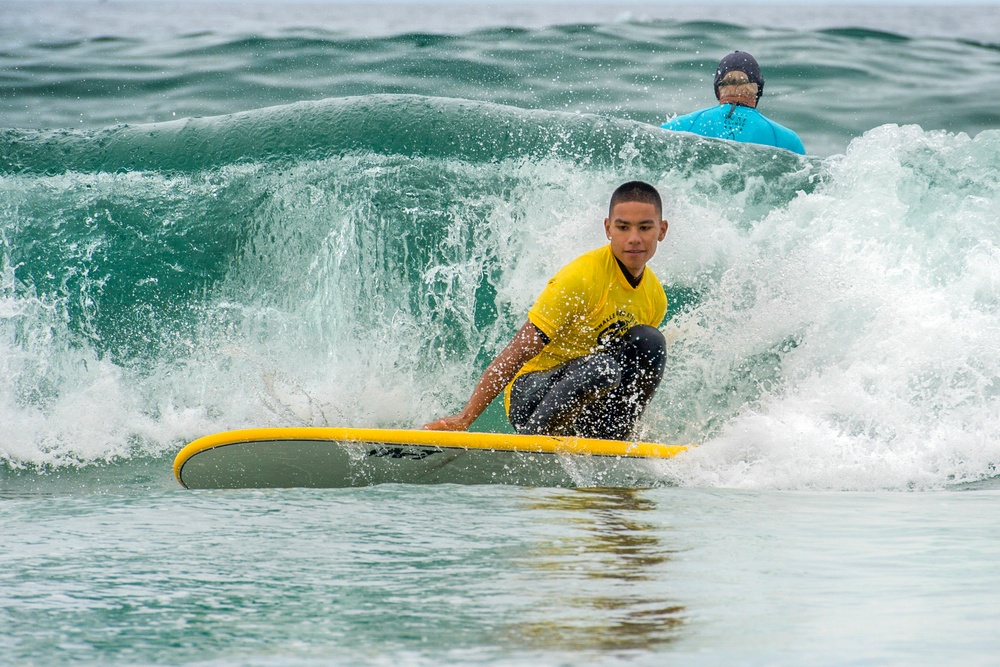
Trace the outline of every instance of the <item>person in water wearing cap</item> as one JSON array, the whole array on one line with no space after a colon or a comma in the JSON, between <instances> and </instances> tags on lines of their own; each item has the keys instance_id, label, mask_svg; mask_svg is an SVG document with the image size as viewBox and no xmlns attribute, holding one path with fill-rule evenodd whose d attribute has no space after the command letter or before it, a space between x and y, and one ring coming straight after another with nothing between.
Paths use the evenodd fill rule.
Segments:
<instances>
[{"instance_id":1,"label":"person in water wearing cap","mask_svg":"<svg viewBox=\"0 0 1000 667\"><path fill-rule=\"evenodd\" d=\"M621 185L613 193L604 227L610 243L582 255L555 274L528 313L527 320L504 350L488 365L462 412L427 423L425 430L465 430L503 390L509 420L519 434L567 435L618 440L630 440L637 422L662 379L666 357L666 342L658 327L666 314L667 300L661 283L646 265L665 236L669 222L663 219L661 197L654 187L638 180Z\"/></svg>"},{"instance_id":2,"label":"person in water wearing cap","mask_svg":"<svg viewBox=\"0 0 1000 667\"><path fill-rule=\"evenodd\" d=\"M764 81L757 61L748 53L737 51L723 58L718 65L714 80L714 88L718 105L675 118L663 124L662 129L689 132L705 136L778 147L800 154L805 154L804 146L795 132L767 118L756 109L764 89Z\"/></svg>"}]
</instances>

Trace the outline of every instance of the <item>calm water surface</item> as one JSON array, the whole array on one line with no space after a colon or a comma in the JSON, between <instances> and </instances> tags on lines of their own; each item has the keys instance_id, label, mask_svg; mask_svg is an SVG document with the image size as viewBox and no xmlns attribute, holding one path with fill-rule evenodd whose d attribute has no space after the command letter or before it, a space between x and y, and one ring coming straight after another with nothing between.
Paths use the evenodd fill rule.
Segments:
<instances>
[{"instance_id":1,"label":"calm water surface","mask_svg":"<svg viewBox=\"0 0 1000 667\"><path fill-rule=\"evenodd\" d=\"M157 492L6 498L1 521L8 549L3 551L2 647L13 664L514 664L657 664L676 659L688 664L991 664L997 648L999 548L995 535L996 491L909 494L770 492L680 489L594 490L385 486L357 491Z\"/></svg>"}]
</instances>

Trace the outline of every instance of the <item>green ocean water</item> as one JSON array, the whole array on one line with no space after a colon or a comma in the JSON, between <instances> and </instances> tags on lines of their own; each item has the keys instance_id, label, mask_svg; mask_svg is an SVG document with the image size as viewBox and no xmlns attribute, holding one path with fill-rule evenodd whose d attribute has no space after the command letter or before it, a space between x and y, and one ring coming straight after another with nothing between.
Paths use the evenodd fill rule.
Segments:
<instances>
[{"instance_id":1,"label":"green ocean water","mask_svg":"<svg viewBox=\"0 0 1000 667\"><path fill-rule=\"evenodd\" d=\"M0 659L14 665L619 664L993 664L1000 607L995 510L1000 444L1000 119L991 92L998 84L997 6L529 6L67 1L0 4L0 623ZM573 257L604 242L601 225L612 188L632 177L649 180L665 194L670 230L652 263L670 298L668 372L641 426L644 440L702 443L695 451L653 467L654 489L387 486L352 490L186 492L171 476L172 457L189 440L232 427L318 425L414 427L461 406L485 365L513 334L547 278ZM757 55L768 83L761 111L801 134L808 156L661 131L662 120L710 104L713 65L734 47ZM510 429L495 405L474 428Z\"/></svg>"},{"instance_id":2,"label":"green ocean water","mask_svg":"<svg viewBox=\"0 0 1000 667\"><path fill-rule=\"evenodd\" d=\"M763 64L767 85L761 111L799 132L811 155L842 154L851 139L886 123L974 134L996 127L997 115L990 91L996 83L996 4L943 6L715 5L699 9L683 5L511 5L375 3L370 10L344 3L185 2L163 3L11 0L0 9L4 24L2 128L99 129L122 123L154 123L189 117L224 115L303 101L377 94L411 94L488 102L521 108L594 114L654 124L713 103L711 80L720 55L738 47L755 54Z\"/></svg>"},{"instance_id":3,"label":"green ocean water","mask_svg":"<svg viewBox=\"0 0 1000 667\"><path fill-rule=\"evenodd\" d=\"M675 660L687 664L991 664L995 652L996 594L995 491L942 494L769 493L712 489L590 490L388 485L366 489L88 494L4 499L0 519L7 547L1 552L0 644L10 665L436 665L656 665Z\"/></svg>"}]
</instances>

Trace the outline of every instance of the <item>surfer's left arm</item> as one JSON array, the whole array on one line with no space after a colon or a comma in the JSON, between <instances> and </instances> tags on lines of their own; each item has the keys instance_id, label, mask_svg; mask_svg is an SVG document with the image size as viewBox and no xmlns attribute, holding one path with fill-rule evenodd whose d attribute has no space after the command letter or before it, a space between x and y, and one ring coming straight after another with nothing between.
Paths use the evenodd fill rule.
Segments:
<instances>
[{"instance_id":1,"label":"surfer's left arm","mask_svg":"<svg viewBox=\"0 0 1000 667\"><path fill-rule=\"evenodd\" d=\"M460 413L430 422L422 428L429 430L443 430L466 431L486 408L504 389L525 363L538 354L546 344L539 329L527 320L511 341L491 363L484 372L466 405Z\"/></svg>"}]
</instances>

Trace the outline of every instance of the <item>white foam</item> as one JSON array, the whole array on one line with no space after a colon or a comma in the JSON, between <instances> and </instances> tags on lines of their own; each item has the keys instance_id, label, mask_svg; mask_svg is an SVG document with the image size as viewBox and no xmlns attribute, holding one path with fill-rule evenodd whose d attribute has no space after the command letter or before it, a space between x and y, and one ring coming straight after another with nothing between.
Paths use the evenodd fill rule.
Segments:
<instances>
[{"instance_id":1,"label":"white foam","mask_svg":"<svg viewBox=\"0 0 1000 667\"><path fill-rule=\"evenodd\" d=\"M846 156L829 160L829 184L768 215L728 251L732 260L707 301L676 325L687 329L678 351L680 366L698 369L705 385L691 390L711 394L726 382L748 398L697 453L677 462L676 478L680 483L745 487L860 489L931 487L993 475L1000 455L1000 316L994 300L1000 232L990 211L1000 204L996 159L979 151L970 138L886 125L853 142ZM757 361L748 378L738 378L740 363L766 352L784 338L795 339L794 347L772 355L776 380ZM977 191L972 198L961 188Z\"/></svg>"},{"instance_id":2,"label":"white foam","mask_svg":"<svg viewBox=\"0 0 1000 667\"><path fill-rule=\"evenodd\" d=\"M976 138L885 125L854 141L846 154L823 162L824 183L759 216L761 183L749 182L741 192L710 188L712 173L647 173L664 191L671 228L652 266L666 284L698 290L701 300L664 327L672 346L666 378L646 416L644 439L703 443L699 449L664 464L664 480L685 485L791 489L929 488L992 476L1000 459L1000 313L998 306L1000 181L996 147L1000 133L983 132ZM412 427L462 406L488 357L502 347L549 276L577 254L604 242L601 225L607 195L622 176L615 170L552 160L468 164L447 159L347 156L291 167L282 175L254 174L270 195L258 212L239 262L207 301L189 355L131 369L120 368L74 340L59 309L15 289L12 268L5 269L2 352L5 376L21 380L0 390L0 415L7 433L0 456L13 464L66 465L170 453L186 441L217 430L258 425L364 425ZM486 329L477 323L476 296L485 270L494 284L500 319ZM380 212L372 196L420 187L419 207ZM479 185L501 179L513 184L500 196ZM37 401L23 388L41 386ZM425 254L431 237L441 245ZM441 223L441 234L424 229Z\"/></svg>"}]
</instances>

